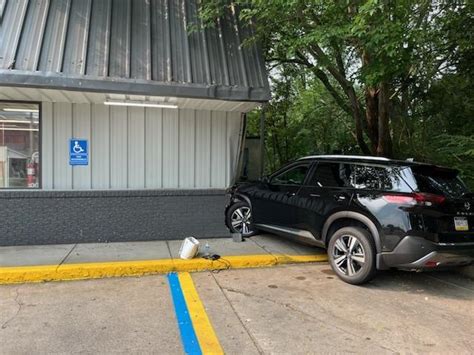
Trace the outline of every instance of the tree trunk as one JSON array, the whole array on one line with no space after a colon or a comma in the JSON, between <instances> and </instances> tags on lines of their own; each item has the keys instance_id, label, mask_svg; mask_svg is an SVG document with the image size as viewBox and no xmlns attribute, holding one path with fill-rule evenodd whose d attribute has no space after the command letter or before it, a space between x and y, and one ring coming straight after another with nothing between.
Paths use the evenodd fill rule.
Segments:
<instances>
[{"instance_id":1,"label":"tree trunk","mask_svg":"<svg viewBox=\"0 0 474 355\"><path fill-rule=\"evenodd\" d=\"M360 105L354 89L352 87L347 90L347 94L349 98L351 107L352 115L355 121L356 137L357 142L363 153L369 156L371 153L369 148L365 142L363 134L362 113Z\"/></svg>"},{"instance_id":2,"label":"tree trunk","mask_svg":"<svg viewBox=\"0 0 474 355\"><path fill-rule=\"evenodd\" d=\"M387 83L382 83L379 88L378 109L378 141L376 154L380 156L392 157L392 145L390 129L389 118L389 106L390 102L389 97L389 87Z\"/></svg>"},{"instance_id":3,"label":"tree trunk","mask_svg":"<svg viewBox=\"0 0 474 355\"><path fill-rule=\"evenodd\" d=\"M367 134L369 138L371 146L371 152L376 155L379 139L378 121L379 117L379 102L378 92L377 88L372 87L368 87L365 92L366 110Z\"/></svg>"}]
</instances>

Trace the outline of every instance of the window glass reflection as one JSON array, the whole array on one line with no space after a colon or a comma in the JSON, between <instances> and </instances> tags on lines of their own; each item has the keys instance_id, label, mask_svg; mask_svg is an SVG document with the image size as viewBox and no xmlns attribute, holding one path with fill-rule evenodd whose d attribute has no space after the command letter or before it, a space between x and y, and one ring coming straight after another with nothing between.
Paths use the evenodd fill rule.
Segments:
<instances>
[{"instance_id":1,"label":"window glass reflection","mask_svg":"<svg viewBox=\"0 0 474 355\"><path fill-rule=\"evenodd\" d=\"M39 187L39 171L40 167L39 144L39 104L8 102L0 102L0 188L35 188Z\"/></svg>"}]
</instances>

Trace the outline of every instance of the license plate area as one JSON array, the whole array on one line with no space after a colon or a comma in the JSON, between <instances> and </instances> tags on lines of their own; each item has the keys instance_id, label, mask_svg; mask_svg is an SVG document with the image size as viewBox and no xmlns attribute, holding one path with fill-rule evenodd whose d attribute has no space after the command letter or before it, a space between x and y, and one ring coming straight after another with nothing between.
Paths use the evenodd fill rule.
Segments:
<instances>
[{"instance_id":1,"label":"license plate area","mask_svg":"<svg viewBox=\"0 0 474 355\"><path fill-rule=\"evenodd\" d=\"M454 217L454 222L455 230L458 231L469 231L469 227L468 220L466 217Z\"/></svg>"}]
</instances>

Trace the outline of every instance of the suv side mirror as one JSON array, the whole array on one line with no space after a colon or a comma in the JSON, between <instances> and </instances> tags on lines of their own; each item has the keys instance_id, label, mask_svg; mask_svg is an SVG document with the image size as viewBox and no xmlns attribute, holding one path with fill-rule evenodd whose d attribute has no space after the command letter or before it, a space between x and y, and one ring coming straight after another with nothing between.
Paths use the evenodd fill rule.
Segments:
<instances>
[{"instance_id":1,"label":"suv side mirror","mask_svg":"<svg viewBox=\"0 0 474 355\"><path fill-rule=\"evenodd\" d=\"M262 177L261 180L263 183L269 184L270 182L270 177L267 175L266 175Z\"/></svg>"}]
</instances>

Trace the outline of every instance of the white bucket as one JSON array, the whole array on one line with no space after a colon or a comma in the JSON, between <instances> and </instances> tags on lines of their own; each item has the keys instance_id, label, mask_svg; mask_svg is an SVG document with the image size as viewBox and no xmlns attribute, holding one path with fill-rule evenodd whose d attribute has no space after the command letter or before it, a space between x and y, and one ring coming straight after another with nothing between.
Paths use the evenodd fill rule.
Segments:
<instances>
[{"instance_id":1,"label":"white bucket","mask_svg":"<svg viewBox=\"0 0 474 355\"><path fill-rule=\"evenodd\" d=\"M197 255L199 247L199 242L196 238L192 237L188 237L184 239L183 243L182 243L179 251L179 255L181 259L191 259Z\"/></svg>"}]
</instances>

